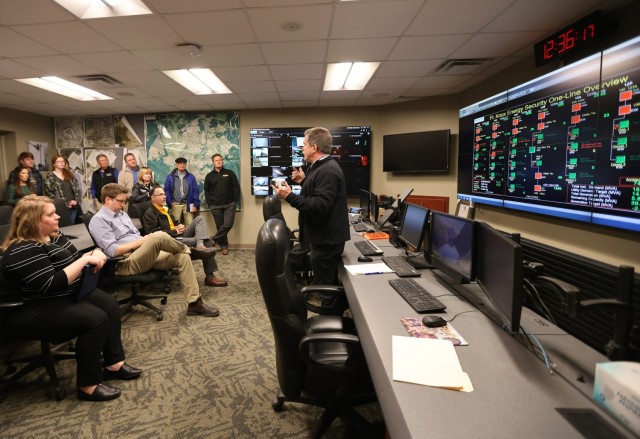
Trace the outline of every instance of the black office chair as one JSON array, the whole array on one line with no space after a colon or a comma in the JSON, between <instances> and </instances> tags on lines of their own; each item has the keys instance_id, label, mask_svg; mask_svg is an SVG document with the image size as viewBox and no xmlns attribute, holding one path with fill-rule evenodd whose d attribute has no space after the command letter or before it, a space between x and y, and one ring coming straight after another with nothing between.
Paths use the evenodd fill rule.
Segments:
<instances>
[{"instance_id":1,"label":"black office chair","mask_svg":"<svg viewBox=\"0 0 640 439\"><path fill-rule=\"evenodd\" d=\"M69 211L65 201L63 199L55 198L53 200L56 209L56 213L59 217L59 227L64 227L68 226L73 225Z\"/></svg>"},{"instance_id":2,"label":"black office chair","mask_svg":"<svg viewBox=\"0 0 640 439\"><path fill-rule=\"evenodd\" d=\"M346 423L364 432L365 437L377 437L374 429L354 408L377 400L366 364L352 320L344 317L324 315L308 318L303 296L298 292L288 259L289 251L289 231L282 221L271 219L265 222L259 232L256 247L256 270L275 339L277 376L280 388L272 408L277 412L283 410L285 401L314 405L325 409L308 437L320 438L337 416L343 418Z\"/></svg>"},{"instance_id":3,"label":"black office chair","mask_svg":"<svg viewBox=\"0 0 640 439\"><path fill-rule=\"evenodd\" d=\"M152 205L152 201L147 201L140 203L130 203L128 213L131 218L138 218L142 221L144 214L148 208Z\"/></svg>"},{"instance_id":4,"label":"black office chair","mask_svg":"<svg viewBox=\"0 0 640 439\"><path fill-rule=\"evenodd\" d=\"M299 275L299 279L304 283L310 283L312 275L312 271L310 259L310 250L308 245L300 241L297 229L289 229L290 249L289 262L294 272ZM286 221L282 213L281 200L275 195L270 195L264 198L263 211L263 217L264 221L273 218L280 220L286 225Z\"/></svg>"},{"instance_id":5,"label":"black office chair","mask_svg":"<svg viewBox=\"0 0 640 439\"><path fill-rule=\"evenodd\" d=\"M11 308L21 306L25 303L19 299L20 295L16 289L12 287L10 282L5 276L2 270L0 270L0 342L6 342L15 344L3 362L7 373L12 374L0 382L0 395L4 395L7 390L25 376L41 367L45 368L50 378L50 392L57 401L63 400L66 396L66 390L60 384L54 364L59 361L75 359L75 352L73 352L71 340L52 340L44 334L38 339L26 338L20 333L12 331L5 323L3 312L10 312ZM40 345L39 353L14 357L15 351L25 343L31 341L37 341ZM24 365L18 370L17 365Z\"/></svg>"},{"instance_id":6,"label":"black office chair","mask_svg":"<svg viewBox=\"0 0 640 439\"><path fill-rule=\"evenodd\" d=\"M109 258L102 271L100 282L100 286L107 290L111 290L114 286L131 285L131 295L123 299L119 299L119 303L124 306L121 310L121 317L130 313L135 305L140 305L155 311L157 321L163 320L163 311L149 302L149 300L156 299L161 299L160 302L164 306L167 302L167 295L170 291L170 282L166 282L163 288L165 294L159 295L144 295L140 293L140 288L145 285L156 283L162 281L171 276L171 272L159 270L151 270L145 273L127 276L121 276L116 274L117 263L123 258L121 257ZM89 224L93 215L89 213L79 216L89 231Z\"/></svg>"},{"instance_id":7,"label":"black office chair","mask_svg":"<svg viewBox=\"0 0 640 439\"><path fill-rule=\"evenodd\" d=\"M0 225L3 225L10 224L12 214L13 210L13 207L9 205L3 205L1 206L0 207Z\"/></svg>"}]
</instances>

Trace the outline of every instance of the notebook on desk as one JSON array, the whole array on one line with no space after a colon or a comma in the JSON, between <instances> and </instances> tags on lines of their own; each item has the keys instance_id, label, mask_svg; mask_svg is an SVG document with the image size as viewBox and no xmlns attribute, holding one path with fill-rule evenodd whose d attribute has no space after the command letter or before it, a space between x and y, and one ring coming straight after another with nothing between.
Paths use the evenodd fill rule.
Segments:
<instances>
[{"instance_id":1,"label":"notebook on desk","mask_svg":"<svg viewBox=\"0 0 640 439\"><path fill-rule=\"evenodd\" d=\"M94 266L87 264L82 270L80 287L75 291L73 299L75 303L82 301L97 288L100 275L100 271L94 272Z\"/></svg>"}]
</instances>

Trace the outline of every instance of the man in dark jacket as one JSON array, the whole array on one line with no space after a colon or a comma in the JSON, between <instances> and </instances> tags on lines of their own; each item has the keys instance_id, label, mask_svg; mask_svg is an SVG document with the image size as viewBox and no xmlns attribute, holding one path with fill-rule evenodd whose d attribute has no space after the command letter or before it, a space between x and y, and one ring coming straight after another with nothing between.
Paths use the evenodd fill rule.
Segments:
<instances>
[{"instance_id":1,"label":"man in dark jacket","mask_svg":"<svg viewBox=\"0 0 640 439\"><path fill-rule=\"evenodd\" d=\"M118 170L110 166L108 158L105 154L99 154L96 158L98 168L92 173L91 182L91 186L90 186L92 195L95 201L96 206L95 207L97 212L102 207L101 192L104 185L111 183L117 183L118 179Z\"/></svg>"},{"instance_id":2,"label":"man in dark jacket","mask_svg":"<svg viewBox=\"0 0 640 439\"><path fill-rule=\"evenodd\" d=\"M310 245L311 263L314 275L313 284L338 284L337 269L345 244L350 238L346 184L343 172L336 161L330 157L332 142L331 134L326 128L316 127L305 131L303 150L305 161L309 164L306 175L301 168L293 170L292 179L295 183L302 184L301 195L295 195L285 180L273 187L278 197L285 200L299 211L299 223L301 240Z\"/></svg>"},{"instance_id":3,"label":"man in dark jacket","mask_svg":"<svg viewBox=\"0 0 640 439\"><path fill-rule=\"evenodd\" d=\"M153 187L150 192L150 196L152 204L145 212L142 219L143 228L148 235L157 231L162 231L179 240L184 244L192 249L192 256L202 260L205 277L205 285L215 287L224 287L228 285L227 281L214 275L218 268L213 249L206 247L206 243L210 245L206 222L202 216L196 217L192 223L187 226L179 223L171 214L165 206L166 196L162 187Z\"/></svg>"},{"instance_id":4,"label":"man in dark jacket","mask_svg":"<svg viewBox=\"0 0 640 439\"><path fill-rule=\"evenodd\" d=\"M200 205L198 184L194 175L190 173L186 170L187 158L180 157L175 160L176 168L167 176L164 186L164 190L167 197L167 203L172 215L180 221L184 221L184 225L188 225L193 221L194 213L199 210Z\"/></svg>"},{"instance_id":5,"label":"man in dark jacket","mask_svg":"<svg viewBox=\"0 0 640 439\"><path fill-rule=\"evenodd\" d=\"M205 198L215 221L217 230L216 235L212 238L216 244L220 245L222 254L227 256L229 243L227 236L233 226L235 217L236 204L240 198L240 188L236 174L234 172L223 167L223 157L219 154L212 155L212 161L215 169L206 175L204 185Z\"/></svg>"}]
</instances>

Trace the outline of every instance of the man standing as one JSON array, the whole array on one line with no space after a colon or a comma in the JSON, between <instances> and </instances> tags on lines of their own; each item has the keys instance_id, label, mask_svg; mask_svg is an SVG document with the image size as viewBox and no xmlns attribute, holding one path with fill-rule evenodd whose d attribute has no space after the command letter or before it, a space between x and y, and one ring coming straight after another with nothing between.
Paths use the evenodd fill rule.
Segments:
<instances>
[{"instance_id":1,"label":"man standing","mask_svg":"<svg viewBox=\"0 0 640 439\"><path fill-rule=\"evenodd\" d=\"M124 158L126 165L123 170L119 174L117 179L117 183L127 188L130 194L134 184L138 182L138 175L139 169L135 155L132 153L127 153Z\"/></svg>"},{"instance_id":2,"label":"man standing","mask_svg":"<svg viewBox=\"0 0 640 439\"><path fill-rule=\"evenodd\" d=\"M128 215L121 210L127 199L128 189L118 184L111 183L103 186L101 197L103 201L103 207L92 218L89 225L89 230L97 245L109 256L126 256L118 263L115 274L124 276L144 273L152 269L165 270L177 268L181 285L188 304L187 315L201 315L207 317L217 317L220 311L207 305L202 301L197 280L190 257L190 253L197 257L206 257L212 253L214 249L193 250L171 237L167 233L159 231L142 237Z\"/></svg>"},{"instance_id":3,"label":"man standing","mask_svg":"<svg viewBox=\"0 0 640 439\"><path fill-rule=\"evenodd\" d=\"M104 154L99 154L96 159L99 168L92 173L91 182L91 186L90 186L92 195L95 201L95 208L97 212L102 207L101 192L103 186L110 183L116 183L118 179L118 170L109 166L109 162L107 156Z\"/></svg>"},{"instance_id":4,"label":"man standing","mask_svg":"<svg viewBox=\"0 0 640 439\"><path fill-rule=\"evenodd\" d=\"M193 213L197 212L200 206L199 193L198 185L194 175L190 173L186 170L187 158L180 157L175 160L176 167L167 177L165 181L164 188L167 204L170 208L172 216L180 221L183 221L185 225L189 225L193 220Z\"/></svg>"},{"instance_id":5,"label":"man standing","mask_svg":"<svg viewBox=\"0 0 640 439\"><path fill-rule=\"evenodd\" d=\"M233 226L235 217L236 205L240 198L240 187L236 174L232 171L224 168L223 163L223 157L219 154L215 154L211 157L215 169L206 175L204 185L205 198L212 214L216 225L217 231L213 238L212 238L216 244L220 245L222 254L227 255L229 245L227 235Z\"/></svg>"},{"instance_id":6,"label":"man standing","mask_svg":"<svg viewBox=\"0 0 640 439\"><path fill-rule=\"evenodd\" d=\"M26 151L21 153L18 157L18 161L20 165L29 168L30 181L33 186L35 190L34 193L38 195L43 195L43 178L39 170L35 168L34 157L31 152ZM7 181L7 185L13 184L15 174L16 170L15 169L10 172L9 177Z\"/></svg>"},{"instance_id":7,"label":"man standing","mask_svg":"<svg viewBox=\"0 0 640 439\"><path fill-rule=\"evenodd\" d=\"M165 206L166 198L163 188L159 187L153 187L149 192L152 205L146 211L143 216L142 221L143 226L146 233L152 233L156 231L164 231L174 238L182 240L181 242L191 248L195 248L199 250L203 250L211 245L206 223L205 219L201 216L197 216L192 223L188 226L179 223L171 214ZM204 281L205 285L215 287L225 287L229 284L224 279L214 276L218 268L215 258L215 252L211 252L211 254L202 259L203 267L206 276Z\"/></svg>"},{"instance_id":8,"label":"man standing","mask_svg":"<svg viewBox=\"0 0 640 439\"><path fill-rule=\"evenodd\" d=\"M300 195L294 194L285 180L273 187L279 198L285 200L299 211L299 223L301 240L310 246L310 256L314 277L313 284L334 284L338 283L337 269L345 244L350 238L346 184L343 172L335 160L330 157L332 142L331 134L326 128L316 127L305 131L303 149L304 159L309 165L306 176L301 168L293 169L292 180L302 186Z\"/></svg>"}]
</instances>

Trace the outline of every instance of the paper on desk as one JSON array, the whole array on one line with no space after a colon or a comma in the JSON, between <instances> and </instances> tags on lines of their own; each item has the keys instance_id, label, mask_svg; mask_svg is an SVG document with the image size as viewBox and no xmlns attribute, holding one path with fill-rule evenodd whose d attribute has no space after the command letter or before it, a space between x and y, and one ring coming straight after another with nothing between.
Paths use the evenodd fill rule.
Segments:
<instances>
[{"instance_id":1,"label":"paper on desk","mask_svg":"<svg viewBox=\"0 0 640 439\"><path fill-rule=\"evenodd\" d=\"M389 273L394 272L384 263L363 263L365 264L345 265L345 267L351 274L356 275L376 274Z\"/></svg>"},{"instance_id":2,"label":"paper on desk","mask_svg":"<svg viewBox=\"0 0 640 439\"><path fill-rule=\"evenodd\" d=\"M413 383L467 392L473 391L473 387L469 377L462 369L453 344L449 340L431 339L397 336L392 336L392 354L393 380Z\"/></svg>"}]
</instances>

